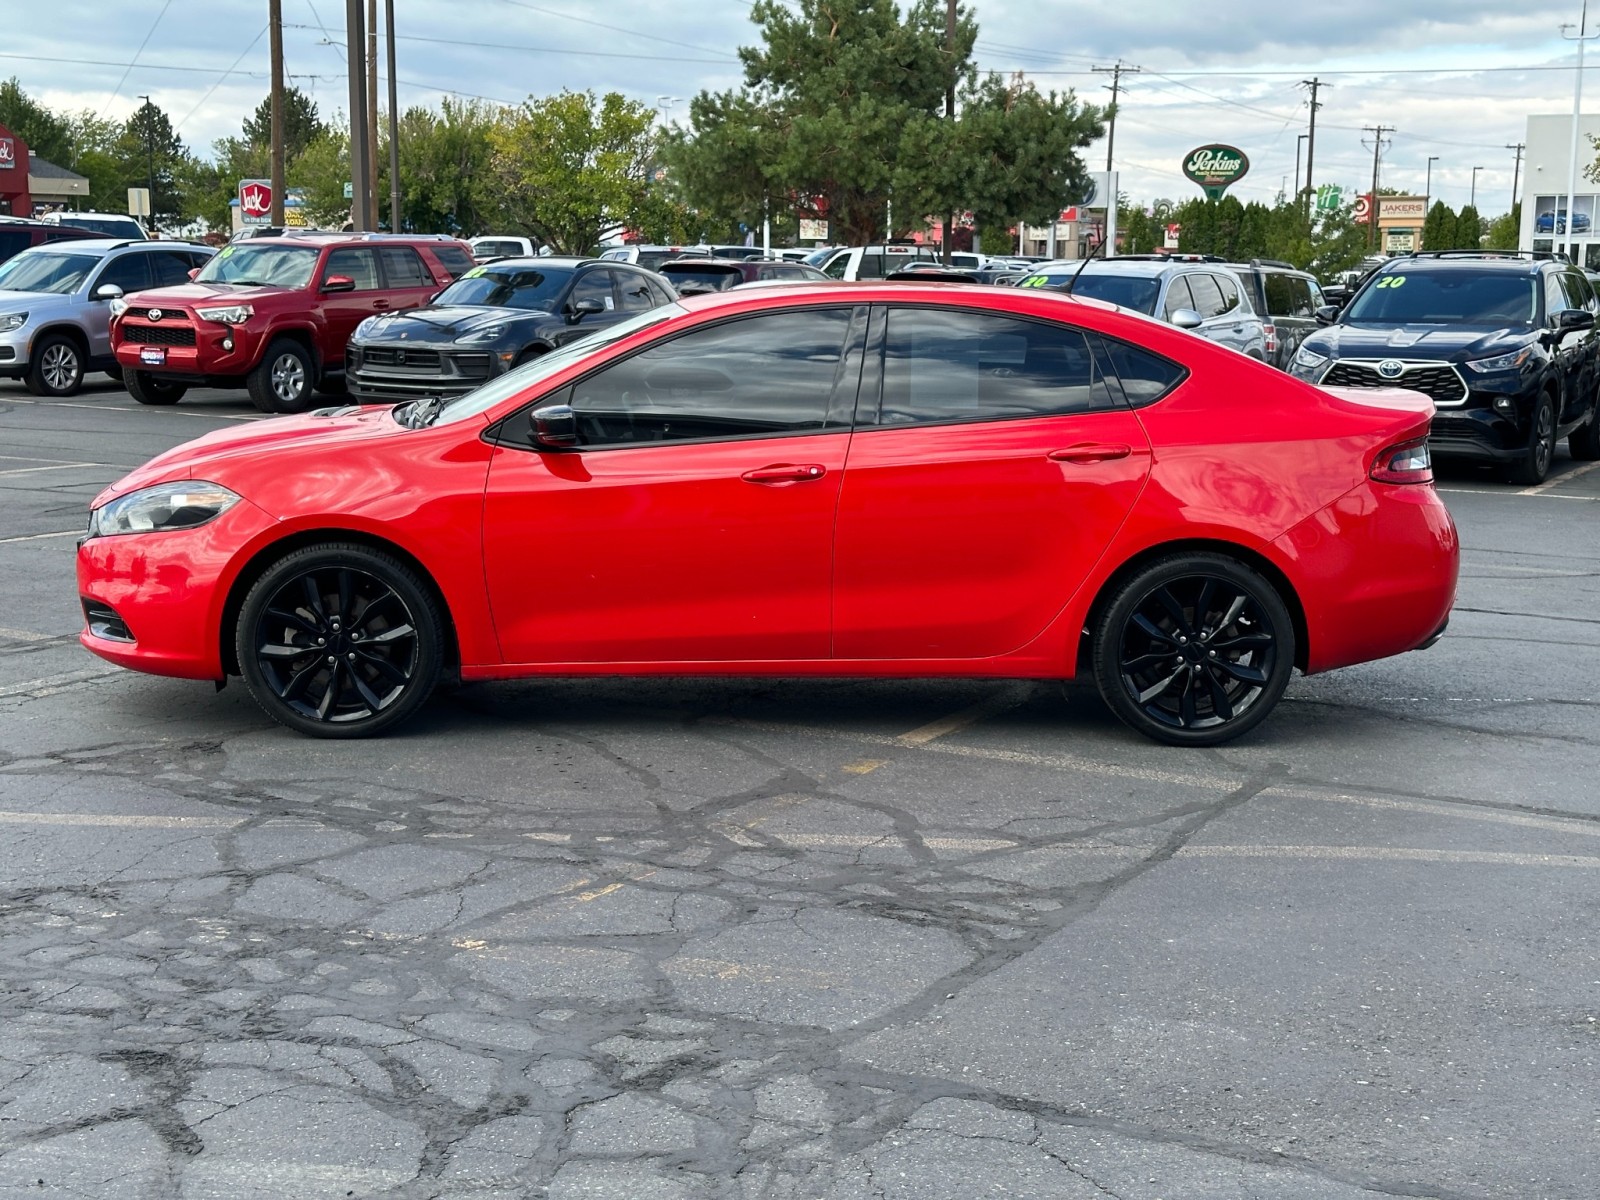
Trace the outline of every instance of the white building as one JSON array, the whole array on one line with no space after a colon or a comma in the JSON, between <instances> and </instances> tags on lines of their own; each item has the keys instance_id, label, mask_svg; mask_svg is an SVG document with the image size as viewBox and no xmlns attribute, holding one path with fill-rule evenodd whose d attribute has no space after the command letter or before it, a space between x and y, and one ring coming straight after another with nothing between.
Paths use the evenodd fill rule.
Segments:
<instances>
[{"instance_id":1,"label":"white building","mask_svg":"<svg viewBox=\"0 0 1600 1200\"><path fill-rule=\"evenodd\" d=\"M1582 115L1579 124L1578 169L1570 228L1566 215L1570 173L1572 116L1564 115L1530 115L1527 120L1524 182L1521 188L1522 208L1519 247L1525 250L1564 250L1573 262L1600 271L1600 208L1596 208L1600 186L1584 174L1600 155L1594 139L1600 139L1600 115Z\"/></svg>"}]
</instances>

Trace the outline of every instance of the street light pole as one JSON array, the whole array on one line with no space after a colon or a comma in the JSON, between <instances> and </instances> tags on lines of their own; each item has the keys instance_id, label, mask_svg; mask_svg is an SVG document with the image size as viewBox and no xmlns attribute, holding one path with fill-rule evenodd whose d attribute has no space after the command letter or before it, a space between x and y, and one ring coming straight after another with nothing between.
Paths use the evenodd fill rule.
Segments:
<instances>
[{"instance_id":1,"label":"street light pole","mask_svg":"<svg viewBox=\"0 0 1600 1200\"><path fill-rule=\"evenodd\" d=\"M155 178L153 159L153 134L151 113L145 112L145 136L147 152L148 211L146 218L147 232L154 232L155 226L156 197ZM150 95L142 95L137 97L145 101L146 108L150 107Z\"/></svg>"},{"instance_id":2,"label":"street light pole","mask_svg":"<svg viewBox=\"0 0 1600 1200\"><path fill-rule=\"evenodd\" d=\"M1424 212L1425 218L1428 209L1431 205L1431 171L1433 163L1440 160L1440 156L1429 156L1427 159L1427 171L1425 179L1425 207Z\"/></svg>"},{"instance_id":3,"label":"street light pole","mask_svg":"<svg viewBox=\"0 0 1600 1200\"><path fill-rule=\"evenodd\" d=\"M1565 232L1570 236L1574 229L1575 221L1574 203L1578 170L1578 152L1584 52L1586 42L1600 36L1600 31L1594 34L1587 33L1587 0L1584 0L1578 33L1574 36L1566 31L1571 28L1570 24L1561 26L1563 39L1574 41L1578 43L1570 150L1569 175L1566 202L1566 217L1564 230L1558 210L1556 222L1556 232Z\"/></svg>"},{"instance_id":4,"label":"street light pole","mask_svg":"<svg viewBox=\"0 0 1600 1200\"><path fill-rule=\"evenodd\" d=\"M1309 134L1297 135L1294 197L1298 198L1300 194L1300 184L1301 156L1303 144L1308 138Z\"/></svg>"},{"instance_id":5,"label":"street light pole","mask_svg":"<svg viewBox=\"0 0 1600 1200\"><path fill-rule=\"evenodd\" d=\"M388 107L389 157L391 182L390 197L390 217L391 233L403 233L401 188L399 168L398 126L395 31L395 0L386 0L386 35Z\"/></svg>"},{"instance_id":6,"label":"street light pole","mask_svg":"<svg viewBox=\"0 0 1600 1200\"><path fill-rule=\"evenodd\" d=\"M1475 201L1476 179L1478 172L1484 169L1481 165L1472 167L1472 178L1471 187L1469 195L1469 207L1471 207L1476 211Z\"/></svg>"}]
</instances>

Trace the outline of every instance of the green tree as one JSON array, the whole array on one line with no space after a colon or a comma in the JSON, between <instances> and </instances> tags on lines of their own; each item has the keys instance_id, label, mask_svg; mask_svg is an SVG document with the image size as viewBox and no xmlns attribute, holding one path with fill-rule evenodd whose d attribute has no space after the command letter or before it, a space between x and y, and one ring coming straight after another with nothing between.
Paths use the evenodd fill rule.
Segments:
<instances>
[{"instance_id":1,"label":"green tree","mask_svg":"<svg viewBox=\"0 0 1600 1200\"><path fill-rule=\"evenodd\" d=\"M471 237L488 232L522 232L505 225L509 217L504 199L494 181L491 133L505 117L504 109L479 101L464 101L446 97L437 112L416 106L403 113L399 123L399 153L402 190L402 220L404 229L429 232L449 232ZM387 132L380 144L380 193L385 199L381 207L387 220L389 187Z\"/></svg>"},{"instance_id":2,"label":"green tree","mask_svg":"<svg viewBox=\"0 0 1600 1200\"><path fill-rule=\"evenodd\" d=\"M1475 250L1481 248L1484 231L1484 223L1476 208L1470 205L1463 208L1457 216L1455 230L1455 248Z\"/></svg>"},{"instance_id":3,"label":"green tree","mask_svg":"<svg viewBox=\"0 0 1600 1200\"><path fill-rule=\"evenodd\" d=\"M127 120L115 145L115 156L121 165L125 187L154 187L151 202L154 226L178 224L192 212L179 183L180 173L187 175L188 152L174 130L167 114L152 101L147 100Z\"/></svg>"},{"instance_id":4,"label":"green tree","mask_svg":"<svg viewBox=\"0 0 1600 1200\"><path fill-rule=\"evenodd\" d=\"M1422 250L1444 250L1457 248L1456 233L1457 217L1453 210L1440 201L1435 201L1429 209L1424 221L1422 236Z\"/></svg>"},{"instance_id":5,"label":"green tree","mask_svg":"<svg viewBox=\"0 0 1600 1200\"><path fill-rule=\"evenodd\" d=\"M126 206L125 166L118 157L117 145L122 133L122 122L99 117L92 109L86 109L64 118L68 126L71 149L68 158L58 163L89 179L89 192L86 207L120 213Z\"/></svg>"},{"instance_id":6,"label":"green tree","mask_svg":"<svg viewBox=\"0 0 1600 1200\"><path fill-rule=\"evenodd\" d=\"M912 0L903 16L895 0L798 0L794 9L776 0L757 0L750 11L763 45L740 49L746 83L738 91L699 94L690 105L689 128L670 146L667 161L686 197L698 210L755 224L775 198L828 215L835 239L855 243L874 241L886 227L890 202L903 222L919 219L946 199L953 183L941 162L928 156L954 133L927 128L941 114L947 88L975 81L970 60L977 27L967 11L958 12L953 51L945 49L945 5L936 0ZM981 199L993 206L1006 190L998 172L987 172Z\"/></svg>"},{"instance_id":7,"label":"green tree","mask_svg":"<svg viewBox=\"0 0 1600 1200\"><path fill-rule=\"evenodd\" d=\"M313 141L326 132L326 127L320 119L316 102L295 86L291 86L285 89L283 100L285 161L298 157ZM270 96L261 101L253 113L242 123L242 138L245 143L271 152L271 101Z\"/></svg>"},{"instance_id":8,"label":"green tree","mask_svg":"<svg viewBox=\"0 0 1600 1200\"><path fill-rule=\"evenodd\" d=\"M611 231L633 227L646 209L653 165L657 156L653 109L614 92L598 99L593 92L564 91L558 95L527 101L488 131L493 176L505 203L504 215L518 227L530 230L557 253L586 253Z\"/></svg>"},{"instance_id":9,"label":"green tree","mask_svg":"<svg viewBox=\"0 0 1600 1200\"><path fill-rule=\"evenodd\" d=\"M1164 243L1164 229L1144 207L1119 203L1118 225L1122 233L1121 254L1148 254L1161 248Z\"/></svg>"},{"instance_id":10,"label":"green tree","mask_svg":"<svg viewBox=\"0 0 1600 1200\"><path fill-rule=\"evenodd\" d=\"M72 154L71 130L67 121L30 97L23 90L14 76L0 83L0 123L28 144L33 153L46 160L62 166L68 165Z\"/></svg>"},{"instance_id":11,"label":"green tree","mask_svg":"<svg viewBox=\"0 0 1600 1200\"><path fill-rule=\"evenodd\" d=\"M1521 202L1519 201L1510 212L1499 216L1490 221L1488 235L1485 245L1487 249L1500 250L1517 250L1519 245L1521 224Z\"/></svg>"}]
</instances>

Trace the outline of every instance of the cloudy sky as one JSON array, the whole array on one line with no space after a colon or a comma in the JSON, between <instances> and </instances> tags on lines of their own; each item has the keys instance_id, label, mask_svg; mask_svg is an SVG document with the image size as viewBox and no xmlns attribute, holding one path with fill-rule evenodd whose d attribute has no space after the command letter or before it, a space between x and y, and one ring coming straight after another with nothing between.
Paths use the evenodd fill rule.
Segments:
<instances>
[{"instance_id":1,"label":"cloudy sky","mask_svg":"<svg viewBox=\"0 0 1600 1200\"><path fill-rule=\"evenodd\" d=\"M1213 0L965 0L979 20L978 62L983 69L1025 73L1039 85L1103 102L1107 79L1091 71L1119 59L1143 69L1126 79L1115 148L1123 189L1139 200L1194 194L1178 167L1186 149L1212 140L1238 145L1252 160L1250 175L1233 189L1243 199L1265 199L1294 182L1297 142L1308 117L1302 80L1316 75L1328 83L1318 121L1316 180L1365 189L1371 175L1372 143L1363 126L1394 126L1381 166L1383 184L1421 192L1430 155L1433 193L1456 207L1467 202L1476 165L1478 208L1491 215L1510 206L1514 155L1529 113L1571 112L1577 50L1559 27L1579 22L1581 0ZM566 87L617 90L682 117L687 96L738 84L737 46L754 41L746 0L397 0L397 74L402 108L453 93L511 102ZM169 112L186 142L199 149L232 132L267 89L266 0L8 0L0 77L14 73L28 92L53 107L124 117L146 93ZM345 108L344 0L284 0L286 70L327 111ZM1600 109L1600 45L1586 59L1587 110ZM1104 141L1089 149L1091 166L1104 168Z\"/></svg>"}]
</instances>

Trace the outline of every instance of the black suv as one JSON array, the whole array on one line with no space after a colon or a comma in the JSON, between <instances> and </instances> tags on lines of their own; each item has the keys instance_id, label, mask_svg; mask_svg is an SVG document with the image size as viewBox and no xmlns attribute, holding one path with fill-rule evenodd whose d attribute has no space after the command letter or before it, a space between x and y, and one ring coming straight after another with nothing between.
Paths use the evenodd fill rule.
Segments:
<instances>
[{"instance_id":1,"label":"black suv","mask_svg":"<svg viewBox=\"0 0 1600 1200\"><path fill-rule=\"evenodd\" d=\"M1314 276L1295 267L1290 263L1266 259L1253 259L1247 264L1229 263L1249 293L1252 305L1264 322L1266 362L1280 369L1287 370L1302 341L1319 327L1315 313L1326 304L1319 283Z\"/></svg>"},{"instance_id":2,"label":"black suv","mask_svg":"<svg viewBox=\"0 0 1600 1200\"><path fill-rule=\"evenodd\" d=\"M1306 338L1290 364L1293 375L1325 386L1406 388L1430 395L1437 408L1429 443L1434 456L1497 463L1514 483L1537 484L1548 475L1558 438L1566 436L1574 459L1600 459L1599 334L1594 327L1600 302L1584 273L1567 262L1510 253L1449 251L1394 258L1368 277L1342 311L1327 306L1316 314L1328 327Z\"/></svg>"},{"instance_id":3,"label":"black suv","mask_svg":"<svg viewBox=\"0 0 1600 1200\"><path fill-rule=\"evenodd\" d=\"M433 297L428 306L368 318L356 327L345 351L346 380L352 399L364 403L393 403L425 397L462 394L562 344L676 299L671 287L655 273L627 263L569 257L549 256L500 259L475 267Z\"/></svg>"}]
</instances>

